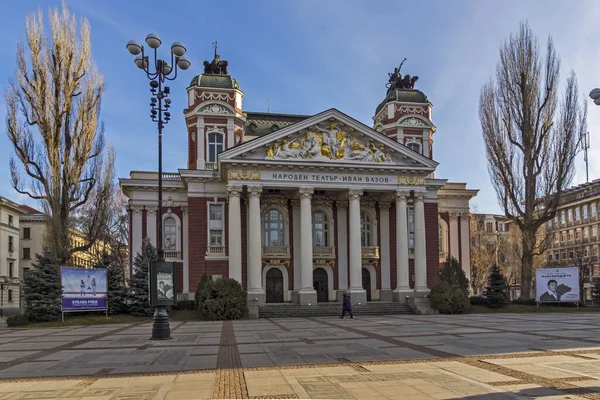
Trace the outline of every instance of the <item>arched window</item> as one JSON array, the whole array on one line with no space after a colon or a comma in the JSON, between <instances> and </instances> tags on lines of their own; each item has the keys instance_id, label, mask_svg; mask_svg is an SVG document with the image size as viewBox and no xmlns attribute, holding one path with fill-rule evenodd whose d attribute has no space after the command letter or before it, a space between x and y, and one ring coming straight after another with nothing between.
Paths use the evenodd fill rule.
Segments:
<instances>
[{"instance_id":1,"label":"arched window","mask_svg":"<svg viewBox=\"0 0 600 400\"><path fill-rule=\"evenodd\" d=\"M365 212L361 212L361 246L372 246L372 224L371 219Z\"/></svg>"},{"instance_id":2,"label":"arched window","mask_svg":"<svg viewBox=\"0 0 600 400\"><path fill-rule=\"evenodd\" d=\"M421 153L421 146L419 143L415 142L411 142L407 144L407 147L412 150L418 153Z\"/></svg>"},{"instance_id":3,"label":"arched window","mask_svg":"<svg viewBox=\"0 0 600 400\"><path fill-rule=\"evenodd\" d=\"M438 225L439 250L439 252L443 252L443 233L442 226L440 225Z\"/></svg>"},{"instance_id":4,"label":"arched window","mask_svg":"<svg viewBox=\"0 0 600 400\"><path fill-rule=\"evenodd\" d=\"M264 235L264 239L263 246L279 246L284 245L284 222L282 213L276 209L270 209L265 213L263 219Z\"/></svg>"},{"instance_id":5,"label":"arched window","mask_svg":"<svg viewBox=\"0 0 600 400\"><path fill-rule=\"evenodd\" d=\"M212 132L208 134L208 162L216 162L218 154L223 151L223 135L219 133Z\"/></svg>"},{"instance_id":6,"label":"arched window","mask_svg":"<svg viewBox=\"0 0 600 400\"><path fill-rule=\"evenodd\" d=\"M317 211L312 214L313 238L313 247L323 247L328 246L327 223L327 219L325 213L321 211Z\"/></svg>"},{"instance_id":7,"label":"arched window","mask_svg":"<svg viewBox=\"0 0 600 400\"><path fill-rule=\"evenodd\" d=\"M175 251L177 248L177 227L175 219L170 217L164 219L163 225L164 239L163 237L164 245L164 249L168 251Z\"/></svg>"}]
</instances>

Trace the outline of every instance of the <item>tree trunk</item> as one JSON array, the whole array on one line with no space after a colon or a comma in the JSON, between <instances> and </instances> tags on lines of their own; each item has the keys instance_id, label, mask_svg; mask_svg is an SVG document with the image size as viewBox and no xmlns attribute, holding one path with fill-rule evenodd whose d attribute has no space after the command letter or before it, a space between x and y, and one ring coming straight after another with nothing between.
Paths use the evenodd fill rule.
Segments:
<instances>
[{"instance_id":1,"label":"tree trunk","mask_svg":"<svg viewBox=\"0 0 600 400\"><path fill-rule=\"evenodd\" d=\"M521 260L522 264L521 277L521 298L527 300L531 298L531 289L533 274L533 269L534 253L536 241L536 232L525 229L522 233L522 253Z\"/></svg>"}]
</instances>

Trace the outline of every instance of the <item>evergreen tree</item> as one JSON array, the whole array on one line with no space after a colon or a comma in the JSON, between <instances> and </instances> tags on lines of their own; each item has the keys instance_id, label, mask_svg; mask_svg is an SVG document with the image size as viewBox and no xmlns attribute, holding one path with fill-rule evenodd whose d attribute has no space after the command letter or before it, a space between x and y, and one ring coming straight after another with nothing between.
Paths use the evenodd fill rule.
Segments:
<instances>
[{"instance_id":1,"label":"evergreen tree","mask_svg":"<svg viewBox=\"0 0 600 400\"><path fill-rule=\"evenodd\" d=\"M62 295L63 290L60 279L60 265L56 255L45 249L42 255L36 254L37 261L30 270L25 273L23 281L24 289L23 288L26 304L26 310L25 314L28 320L34 322L54 321L58 320L61 313Z\"/></svg>"},{"instance_id":2,"label":"evergreen tree","mask_svg":"<svg viewBox=\"0 0 600 400\"><path fill-rule=\"evenodd\" d=\"M596 302L600 302L600 278L593 278L591 290L592 299Z\"/></svg>"},{"instance_id":3,"label":"evergreen tree","mask_svg":"<svg viewBox=\"0 0 600 400\"><path fill-rule=\"evenodd\" d=\"M145 239L142 245L142 252L136 255L133 264L133 274L130 282L129 303L129 313L133 315L146 316L152 315L153 311L150 305L149 292L149 268L151 263L157 260L157 255L156 248Z\"/></svg>"},{"instance_id":4,"label":"evergreen tree","mask_svg":"<svg viewBox=\"0 0 600 400\"><path fill-rule=\"evenodd\" d=\"M497 265L494 265L490 273L489 282L489 286L486 288L485 295L487 299L487 307L492 308L502 308L506 306L509 301L508 284L506 278L499 269Z\"/></svg>"},{"instance_id":5,"label":"evergreen tree","mask_svg":"<svg viewBox=\"0 0 600 400\"><path fill-rule=\"evenodd\" d=\"M468 294L469 290L469 281L464 272L457 259L449 255L444 264L444 267L440 270L439 275L440 281L448 283L450 286L461 289Z\"/></svg>"},{"instance_id":6,"label":"evergreen tree","mask_svg":"<svg viewBox=\"0 0 600 400\"><path fill-rule=\"evenodd\" d=\"M122 313L127 310L126 301L127 292L126 292L123 266L119 263L117 258L110 255L104 251L95 265L94 268L105 268L107 271L107 299L108 313L112 315Z\"/></svg>"}]
</instances>

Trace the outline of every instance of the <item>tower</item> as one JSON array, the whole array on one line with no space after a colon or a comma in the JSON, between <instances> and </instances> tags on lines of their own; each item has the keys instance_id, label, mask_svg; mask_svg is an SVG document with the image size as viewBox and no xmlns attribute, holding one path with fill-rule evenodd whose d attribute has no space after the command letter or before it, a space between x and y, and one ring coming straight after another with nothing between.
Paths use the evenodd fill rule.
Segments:
<instances>
[{"instance_id":1,"label":"tower","mask_svg":"<svg viewBox=\"0 0 600 400\"><path fill-rule=\"evenodd\" d=\"M230 148L242 142L243 136L243 127L246 119L242 112L242 105L243 93L240 89L238 82L229 74L227 61L221 59L217 52L216 41L213 62L204 61L204 72L193 78L187 90L188 94L188 106L184 111L188 135L188 169L209 170L217 168L217 154Z\"/></svg>"},{"instance_id":2,"label":"tower","mask_svg":"<svg viewBox=\"0 0 600 400\"><path fill-rule=\"evenodd\" d=\"M374 118L374 129L398 141L411 149L429 158L433 159L433 135L436 129L431 120L432 105L424 93L414 88L414 84L418 80L418 76L402 75L400 71L405 60L389 75L386 97L377 107Z\"/></svg>"}]
</instances>

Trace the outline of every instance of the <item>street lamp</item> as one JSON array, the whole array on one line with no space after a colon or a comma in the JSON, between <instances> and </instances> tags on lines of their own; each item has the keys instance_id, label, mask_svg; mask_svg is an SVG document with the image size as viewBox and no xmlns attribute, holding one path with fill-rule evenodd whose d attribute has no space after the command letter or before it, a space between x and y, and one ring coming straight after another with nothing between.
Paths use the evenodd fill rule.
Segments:
<instances>
[{"instance_id":1,"label":"street lamp","mask_svg":"<svg viewBox=\"0 0 600 400\"><path fill-rule=\"evenodd\" d=\"M600 105L600 88L594 88L590 93L589 95L592 100L594 100L594 102L596 105Z\"/></svg>"},{"instance_id":2,"label":"street lamp","mask_svg":"<svg viewBox=\"0 0 600 400\"><path fill-rule=\"evenodd\" d=\"M165 80L173 81L177 76L178 69L187 70L191 65L191 61L185 56L186 48L184 44L178 41L174 42L171 46L170 62L158 58L157 50L162 44L161 40L155 33L149 33L144 41L153 51L152 60L146 55L144 46L133 40L128 42L126 46L127 50L136 57L134 61L135 65L144 71L150 81L150 90L152 94L150 106L151 110L151 118L153 122L157 122L158 128L158 212L157 221L158 241L157 246L158 264L165 264L165 256L163 248L162 211L162 130L171 118L169 110L171 102L168 98L170 91L168 86L163 86ZM152 339L170 339L170 330L166 305L156 305L152 333ZM173 296L175 296L175 290L173 286Z\"/></svg>"}]
</instances>

